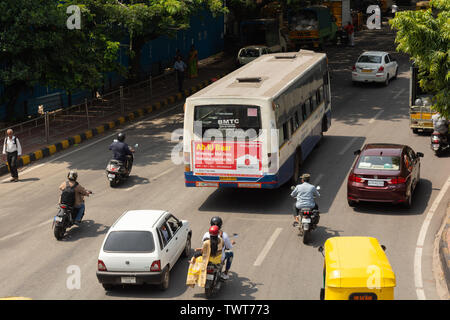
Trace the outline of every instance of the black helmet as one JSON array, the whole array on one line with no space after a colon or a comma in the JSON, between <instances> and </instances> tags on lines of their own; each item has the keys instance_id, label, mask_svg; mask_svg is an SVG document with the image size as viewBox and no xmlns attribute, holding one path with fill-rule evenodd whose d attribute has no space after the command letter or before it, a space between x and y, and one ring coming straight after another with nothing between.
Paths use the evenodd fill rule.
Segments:
<instances>
[{"instance_id":1,"label":"black helmet","mask_svg":"<svg viewBox=\"0 0 450 320\"><path fill-rule=\"evenodd\" d=\"M125 139L125 134L123 133L119 133L117 137L117 140L121 142L123 142Z\"/></svg>"},{"instance_id":2,"label":"black helmet","mask_svg":"<svg viewBox=\"0 0 450 320\"><path fill-rule=\"evenodd\" d=\"M220 228L222 227L222 223L223 223L222 219L218 216L213 216L215 217L212 217L210 222L211 226L216 225Z\"/></svg>"},{"instance_id":3,"label":"black helmet","mask_svg":"<svg viewBox=\"0 0 450 320\"><path fill-rule=\"evenodd\" d=\"M76 181L78 176L77 171L75 170L70 170L68 174L68 179L74 181Z\"/></svg>"}]
</instances>

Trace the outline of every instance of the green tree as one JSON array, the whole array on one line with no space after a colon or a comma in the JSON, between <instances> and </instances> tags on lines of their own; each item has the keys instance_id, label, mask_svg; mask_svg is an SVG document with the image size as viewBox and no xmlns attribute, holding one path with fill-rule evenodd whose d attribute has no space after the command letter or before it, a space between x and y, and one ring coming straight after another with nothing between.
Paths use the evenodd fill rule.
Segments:
<instances>
[{"instance_id":1,"label":"green tree","mask_svg":"<svg viewBox=\"0 0 450 320\"><path fill-rule=\"evenodd\" d=\"M189 28L190 18L202 8L206 8L211 11L214 15L225 12L222 0L192 0L188 1L178 0L131 0L119 2L120 1L101 0L108 9L108 14L103 14L102 19L108 20L111 24L116 25L117 35L122 35L124 31L129 38L130 44L129 49L130 63L129 78L133 81L139 79L141 54L143 46L149 41L153 40L161 36L175 36L178 31ZM98 5L99 0L80 0L77 2L85 4L88 9Z\"/></svg>"},{"instance_id":2,"label":"green tree","mask_svg":"<svg viewBox=\"0 0 450 320\"><path fill-rule=\"evenodd\" d=\"M104 32L105 25L97 24L92 13L82 7L82 23L81 30L68 30L66 23L69 16L66 12L67 4L61 4L59 0L5 0L0 3L0 57L0 81L5 90L0 103L6 104L7 120L14 121L17 117L14 113L14 107L21 92L31 88L36 85L47 86L64 89L70 91L80 88L93 89L101 84L105 71L121 71L116 61L119 43L110 41Z\"/></svg>"},{"instance_id":3,"label":"green tree","mask_svg":"<svg viewBox=\"0 0 450 320\"><path fill-rule=\"evenodd\" d=\"M430 10L410 11L397 12L395 18L390 21L391 26L398 31L395 41L398 45L396 50L409 54L410 58L418 66L419 70L420 86L427 92L434 94L434 108L444 115L450 116L450 2L447 0L432 0Z\"/></svg>"}]
</instances>

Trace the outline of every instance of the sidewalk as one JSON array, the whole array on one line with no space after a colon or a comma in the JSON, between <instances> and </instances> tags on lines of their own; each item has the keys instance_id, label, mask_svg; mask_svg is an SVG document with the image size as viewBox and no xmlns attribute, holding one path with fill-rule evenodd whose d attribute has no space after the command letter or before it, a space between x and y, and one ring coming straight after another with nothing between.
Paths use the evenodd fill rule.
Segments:
<instances>
[{"instance_id":1,"label":"sidewalk","mask_svg":"<svg viewBox=\"0 0 450 320\"><path fill-rule=\"evenodd\" d=\"M151 86L153 94L149 97L147 88L141 88L135 86L134 90L124 88L125 113L121 114L117 108L108 112L108 101L104 102L101 97L92 105L87 116L85 111L81 110L78 114L64 115L68 118L58 119L52 123L49 143L46 143L44 127L30 128L22 133L17 134L22 146L22 156L18 162L18 168L22 167L34 161L68 148L118 126L142 116L176 103L208 85L216 79L222 77L234 69L234 57L227 57L223 52L199 61L199 69L197 78L190 79L186 77L183 84L184 93L179 93L174 75L161 78L152 82ZM0 176L8 173L9 169L6 163L0 158ZM96 105L100 105L105 102L105 107L101 106L95 109Z\"/></svg>"},{"instance_id":2,"label":"sidewalk","mask_svg":"<svg viewBox=\"0 0 450 320\"><path fill-rule=\"evenodd\" d=\"M438 235L439 239L439 250L438 248L439 255L439 259L441 264L444 280L446 284L447 290L446 298L448 299L450 296L450 204L449 202L446 215L443 222L443 227L442 234Z\"/></svg>"}]
</instances>

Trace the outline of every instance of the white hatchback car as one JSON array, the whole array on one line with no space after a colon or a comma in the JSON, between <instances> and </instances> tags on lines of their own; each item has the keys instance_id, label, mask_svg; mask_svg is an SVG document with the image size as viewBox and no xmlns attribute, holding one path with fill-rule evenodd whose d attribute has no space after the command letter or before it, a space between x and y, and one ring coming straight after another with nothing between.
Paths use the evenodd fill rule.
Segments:
<instances>
[{"instance_id":1,"label":"white hatchback car","mask_svg":"<svg viewBox=\"0 0 450 320\"><path fill-rule=\"evenodd\" d=\"M241 48L238 54L237 61L237 65L240 66L244 65L254 60L262 55L269 54L270 52L269 48L267 46L261 45L262 46L257 45L253 45L251 46L247 46L243 48Z\"/></svg>"},{"instance_id":2,"label":"white hatchback car","mask_svg":"<svg viewBox=\"0 0 450 320\"><path fill-rule=\"evenodd\" d=\"M117 285L130 284L158 284L163 291L169 287L170 271L178 260L181 255L187 257L190 253L192 232L188 221L184 220L180 221L169 212L157 210L135 210L125 212L111 227L104 240L98 256L97 279L107 291Z\"/></svg>"},{"instance_id":3,"label":"white hatchback car","mask_svg":"<svg viewBox=\"0 0 450 320\"><path fill-rule=\"evenodd\" d=\"M360 55L356 63L352 69L352 78L353 84L360 82L382 82L386 87L389 83L390 79L396 79L398 72L398 65L395 59L394 59L386 52L374 51L365 52Z\"/></svg>"}]
</instances>

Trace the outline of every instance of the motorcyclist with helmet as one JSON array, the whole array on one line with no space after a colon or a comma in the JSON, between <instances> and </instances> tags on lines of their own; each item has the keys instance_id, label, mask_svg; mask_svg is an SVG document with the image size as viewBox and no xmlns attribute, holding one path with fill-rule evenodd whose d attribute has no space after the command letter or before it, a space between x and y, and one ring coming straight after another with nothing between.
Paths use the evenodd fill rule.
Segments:
<instances>
[{"instance_id":1,"label":"motorcyclist with helmet","mask_svg":"<svg viewBox=\"0 0 450 320\"><path fill-rule=\"evenodd\" d=\"M315 197L321 197L315 186L309 183L310 179L310 174L304 173L300 178L302 183L298 185L292 190L291 197L298 199L294 205L294 216L296 222L300 223L299 218L299 210L307 208L312 209L318 210L318 206L315 201Z\"/></svg>"},{"instance_id":2,"label":"motorcyclist with helmet","mask_svg":"<svg viewBox=\"0 0 450 320\"><path fill-rule=\"evenodd\" d=\"M125 167L128 172L130 172L132 167L133 161L133 154L135 151L132 147L128 146L128 144L124 142L126 135L122 132L117 135L117 139L113 141L113 143L109 146L109 150L113 150L113 159L116 160L123 162Z\"/></svg>"},{"instance_id":3,"label":"motorcyclist with helmet","mask_svg":"<svg viewBox=\"0 0 450 320\"><path fill-rule=\"evenodd\" d=\"M69 180L62 183L59 188L63 193L61 194L60 203L64 202L63 195L66 191L69 192L71 191L74 192L74 203L64 203L66 204L74 208L76 214L74 223L79 224L84 216L85 208L84 200L84 196L89 196L92 192L84 188L77 182L78 174L76 170L70 170L67 177Z\"/></svg>"},{"instance_id":4,"label":"motorcyclist with helmet","mask_svg":"<svg viewBox=\"0 0 450 320\"><path fill-rule=\"evenodd\" d=\"M221 230L223 223L222 219L218 216L211 217L210 224L212 226L217 226L220 231L220 235L224 242L222 253L222 262L226 260L225 270L222 274L222 278L225 280L229 279L228 273L231 267L232 262L234 255L231 250L236 241L230 239L227 233ZM204 234L202 241L209 239L209 232Z\"/></svg>"}]
</instances>

